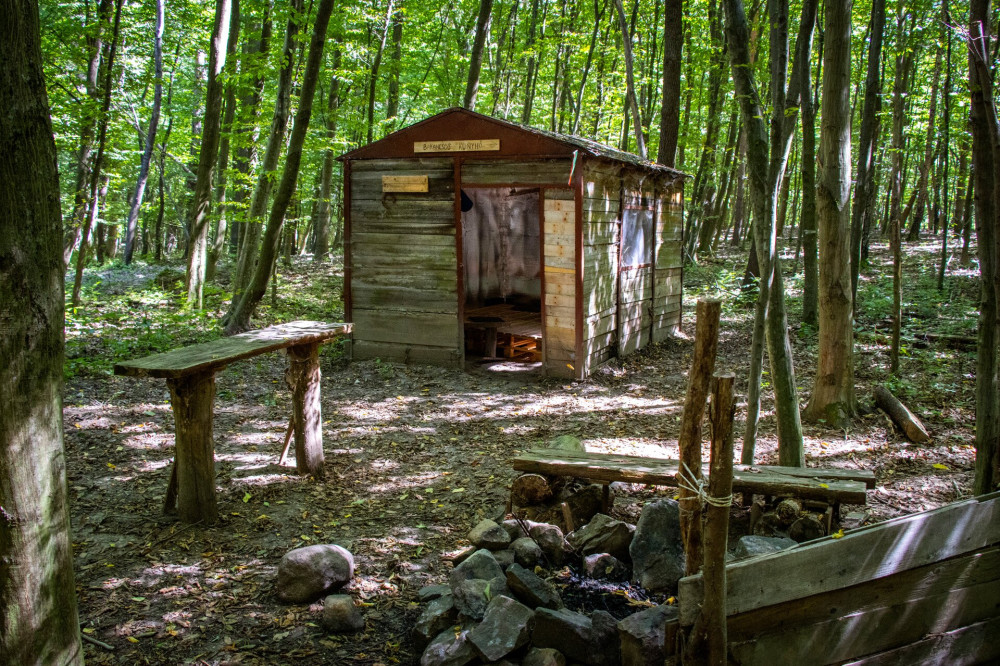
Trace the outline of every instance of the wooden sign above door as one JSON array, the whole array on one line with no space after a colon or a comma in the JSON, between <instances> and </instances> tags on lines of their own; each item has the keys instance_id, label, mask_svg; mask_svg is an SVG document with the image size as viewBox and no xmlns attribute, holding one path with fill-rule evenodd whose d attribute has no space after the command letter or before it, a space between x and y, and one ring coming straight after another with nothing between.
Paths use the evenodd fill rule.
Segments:
<instances>
[{"instance_id":1,"label":"wooden sign above door","mask_svg":"<svg viewBox=\"0 0 1000 666\"><path fill-rule=\"evenodd\" d=\"M419 153L442 152L462 152L485 151L500 151L500 139L481 139L479 140L454 140L432 141L420 141L414 142L414 152Z\"/></svg>"}]
</instances>

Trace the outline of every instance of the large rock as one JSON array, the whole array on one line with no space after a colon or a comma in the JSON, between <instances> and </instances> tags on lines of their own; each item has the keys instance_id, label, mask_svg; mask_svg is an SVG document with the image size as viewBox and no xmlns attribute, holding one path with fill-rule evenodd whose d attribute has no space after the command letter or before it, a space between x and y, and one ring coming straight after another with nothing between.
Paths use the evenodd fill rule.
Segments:
<instances>
[{"instance_id":1,"label":"large rock","mask_svg":"<svg viewBox=\"0 0 1000 666\"><path fill-rule=\"evenodd\" d=\"M505 529L492 520L484 519L471 530L468 536L469 541L478 548L483 548L493 551L506 549L510 542L510 537Z\"/></svg>"},{"instance_id":2,"label":"large rock","mask_svg":"<svg viewBox=\"0 0 1000 666\"><path fill-rule=\"evenodd\" d=\"M455 607L462 616L477 621L482 620L489 602L490 582L482 579L469 579L460 582L453 591Z\"/></svg>"},{"instance_id":3,"label":"large rock","mask_svg":"<svg viewBox=\"0 0 1000 666\"><path fill-rule=\"evenodd\" d=\"M532 569L536 566L544 563L545 557L540 546L531 537L521 537L512 542L510 550L512 551L514 562L526 568Z\"/></svg>"},{"instance_id":4,"label":"large rock","mask_svg":"<svg viewBox=\"0 0 1000 666\"><path fill-rule=\"evenodd\" d=\"M561 529L555 525L544 523L533 523L529 530L530 537L539 545L550 567L561 567L566 558L567 554L572 552L572 548L566 540Z\"/></svg>"},{"instance_id":5,"label":"large rock","mask_svg":"<svg viewBox=\"0 0 1000 666\"><path fill-rule=\"evenodd\" d=\"M535 628L531 638L533 646L539 648L553 648L559 650L570 661L575 661L590 666L616 666L619 662L619 645L616 622L610 614L597 610L592 617L564 609L558 610L539 608L535 614Z\"/></svg>"},{"instance_id":6,"label":"large rock","mask_svg":"<svg viewBox=\"0 0 1000 666\"><path fill-rule=\"evenodd\" d=\"M515 552L511 549L507 549L503 550L493 551L494 558L498 564L503 569L505 569L516 561L515 558Z\"/></svg>"},{"instance_id":7,"label":"large rock","mask_svg":"<svg viewBox=\"0 0 1000 666\"><path fill-rule=\"evenodd\" d=\"M618 622L622 666L662 666L668 653L673 651L673 644L676 628L668 633L667 622L677 617L678 611L675 606L661 605L633 614Z\"/></svg>"},{"instance_id":8,"label":"large rock","mask_svg":"<svg viewBox=\"0 0 1000 666\"><path fill-rule=\"evenodd\" d=\"M519 521L515 519L509 519L502 522L501 525L507 532L512 542L519 538L527 536L525 529L530 530L532 526L538 524L531 521ZM524 528L521 527L522 523L524 524Z\"/></svg>"},{"instance_id":9,"label":"large rock","mask_svg":"<svg viewBox=\"0 0 1000 666\"><path fill-rule=\"evenodd\" d=\"M428 602L446 595L451 594L451 588L446 585L429 585L425 586L418 591L418 599L422 602Z\"/></svg>"},{"instance_id":10,"label":"large rock","mask_svg":"<svg viewBox=\"0 0 1000 666\"><path fill-rule=\"evenodd\" d=\"M504 572L490 551L481 548L453 569L449 576L449 583L453 590L464 580L473 579L491 580L498 577L503 578Z\"/></svg>"},{"instance_id":11,"label":"large rock","mask_svg":"<svg viewBox=\"0 0 1000 666\"><path fill-rule=\"evenodd\" d=\"M635 528L627 523L616 520L604 514L597 514L589 523L568 535L567 539L572 546L584 556L597 553L608 553L620 560L629 560L629 549Z\"/></svg>"},{"instance_id":12,"label":"large rock","mask_svg":"<svg viewBox=\"0 0 1000 666\"><path fill-rule=\"evenodd\" d=\"M455 606L453 594L449 593L433 600L426 606L414 625L412 633L415 641L419 646L424 646L436 636L446 629L454 625L457 619L457 610Z\"/></svg>"},{"instance_id":13,"label":"large rock","mask_svg":"<svg viewBox=\"0 0 1000 666\"><path fill-rule=\"evenodd\" d=\"M522 604L506 596L494 597L490 603L482 622L469 632L468 639L480 656L488 662L495 662L528 643L530 639L533 626L534 612Z\"/></svg>"},{"instance_id":14,"label":"large rock","mask_svg":"<svg viewBox=\"0 0 1000 666\"><path fill-rule=\"evenodd\" d=\"M614 582L620 582L628 580L630 572L628 567L615 557L607 553L594 553L584 557L583 566L584 572L588 577L600 580L606 580Z\"/></svg>"},{"instance_id":15,"label":"large rock","mask_svg":"<svg viewBox=\"0 0 1000 666\"><path fill-rule=\"evenodd\" d=\"M355 605L353 599L348 595L329 595L324 601L324 607L322 617L322 624L329 631L335 633L345 633L361 631L365 626L365 621Z\"/></svg>"},{"instance_id":16,"label":"large rock","mask_svg":"<svg viewBox=\"0 0 1000 666\"><path fill-rule=\"evenodd\" d=\"M436 636L425 649L421 657L420 666L464 666L478 659L478 655L468 639L468 630L462 630L457 633L450 627Z\"/></svg>"},{"instance_id":17,"label":"large rock","mask_svg":"<svg viewBox=\"0 0 1000 666\"><path fill-rule=\"evenodd\" d=\"M289 603L308 603L318 599L327 593L338 589L353 578L354 562L352 554L343 547L333 544L318 544L295 549L285 554L278 565L276 588L278 598Z\"/></svg>"},{"instance_id":18,"label":"large rock","mask_svg":"<svg viewBox=\"0 0 1000 666\"><path fill-rule=\"evenodd\" d=\"M560 435L547 442L545 448L550 448L568 451L582 452L586 452L585 447L580 439L572 435Z\"/></svg>"},{"instance_id":19,"label":"large rock","mask_svg":"<svg viewBox=\"0 0 1000 666\"><path fill-rule=\"evenodd\" d=\"M753 535L748 535L740 538L734 550L734 559L740 559L754 557L780 551L798 545L795 541L789 538L771 537L765 537Z\"/></svg>"},{"instance_id":20,"label":"large rock","mask_svg":"<svg viewBox=\"0 0 1000 666\"><path fill-rule=\"evenodd\" d=\"M522 661L522 666L566 666L566 661L565 656L560 652L552 648L542 648L532 647L525 655Z\"/></svg>"},{"instance_id":21,"label":"large rock","mask_svg":"<svg viewBox=\"0 0 1000 666\"><path fill-rule=\"evenodd\" d=\"M507 585L514 595L531 608L543 607L553 609L563 608L563 603L554 587L542 579L533 572L517 564L513 564L506 570L506 577Z\"/></svg>"},{"instance_id":22,"label":"large rock","mask_svg":"<svg viewBox=\"0 0 1000 666\"><path fill-rule=\"evenodd\" d=\"M684 551L679 522L679 504L671 499L662 499L646 504L643 508L629 551L633 566L633 579L646 589L655 592L675 591L679 579L683 577L685 568Z\"/></svg>"}]
</instances>

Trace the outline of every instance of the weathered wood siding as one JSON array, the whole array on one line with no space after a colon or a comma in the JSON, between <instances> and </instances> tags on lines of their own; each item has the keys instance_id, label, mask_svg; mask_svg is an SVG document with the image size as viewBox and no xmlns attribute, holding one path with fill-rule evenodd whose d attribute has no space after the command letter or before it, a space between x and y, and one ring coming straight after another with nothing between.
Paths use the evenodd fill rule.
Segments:
<instances>
[{"instance_id":1,"label":"weathered wood siding","mask_svg":"<svg viewBox=\"0 0 1000 666\"><path fill-rule=\"evenodd\" d=\"M616 164L590 161L585 164L582 213L582 245L584 254L583 299L583 347L585 351L584 374L589 375L592 370L617 354L616 346L618 315L617 296L619 284L618 258L620 234L621 194L621 167Z\"/></svg>"},{"instance_id":2,"label":"weathered wood siding","mask_svg":"<svg viewBox=\"0 0 1000 666\"><path fill-rule=\"evenodd\" d=\"M653 300L651 305L653 342L659 342L679 332L681 321L682 284L683 273L682 264L683 226L683 179L678 179L672 182L666 181L658 188L658 200L655 220L656 242L654 253Z\"/></svg>"},{"instance_id":3,"label":"weathered wood siding","mask_svg":"<svg viewBox=\"0 0 1000 666\"><path fill-rule=\"evenodd\" d=\"M626 356L647 345L651 342L653 293L653 261L639 268L628 268L620 267L618 298L617 346L618 356ZM654 209L654 228L655 226L655 179L647 174L638 174L634 172L625 172L622 181L622 207L627 208ZM650 244L650 260L655 249L656 242L655 238L646 240Z\"/></svg>"},{"instance_id":4,"label":"weathered wood siding","mask_svg":"<svg viewBox=\"0 0 1000 666\"><path fill-rule=\"evenodd\" d=\"M468 159L462 162L461 171L461 182L465 185L509 185L513 184L524 185L568 185L573 160L560 159L526 160Z\"/></svg>"},{"instance_id":5,"label":"weathered wood siding","mask_svg":"<svg viewBox=\"0 0 1000 666\"><path fill-rule=\"evenodd\" d=\"M353 356L358 359L379 358L397 361L460 365L463 357L462 331L458 319L458 272L456 252L454 170L452 158L360 160L351 162L350 191L351 234L350 239L350 286L354 329ZM382 175L428 175L429 185L428 193L382 193Z\"/></svg>"},{"instance_id":6,"label":"weathered wood siding","mask_svg":"<svg viewBox=\"0 0 1000 666\"><path fill-rule=\"evenodd\" d=\"M571 189L546 189L544 193L543 214L543 249L544 285L543 359L546 373L553 376L570 377L577 376L576 334L577 323L576 304L577 271L575 233L575 216L576 212L574 194Z\"/></svg>"}]
</instances>

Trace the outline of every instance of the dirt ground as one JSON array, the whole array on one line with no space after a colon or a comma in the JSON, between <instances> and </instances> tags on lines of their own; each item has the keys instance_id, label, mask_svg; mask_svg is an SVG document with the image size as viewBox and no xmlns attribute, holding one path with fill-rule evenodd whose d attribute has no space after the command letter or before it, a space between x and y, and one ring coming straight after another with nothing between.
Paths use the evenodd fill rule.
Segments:
<instances>
[{"instance_id":1,"label":"dirt ground","mask_svg":"<svg viewBox=\"0 0 1000 666\"><path fill-rule=\"evenodd\" d=\"M296 476L294 466L277 466L291 404L280 353L235 364L217 376L215 435L220 523L214 526L183 525L161 511L173 450L173 418L163 380L118 378L99 371L75 373L65 387L65 433L80 618L85 635L107 645L84 644L90 664L415 664L420 659L408 631L419 610L415 594L424 584L442 582L449 568L440 555L463 545L469 528L482 518L501 515L513 472L508 461L518 453L563 433L577 435L591 450L674 457L692 341L683 338L655 346L600 369L592 379L580 382L544 378L533 365L470 363L466 371L371 361L346 364L335 345L323 353L323 402L326 478L319 482ZM972 475L974 352L913 345L896 386L934 436L928 445L907 443L882 412L866 411L848 431L805 425L807 465L872 469L879 480L865 507L847 507L855 520L875 521L938 506L970 494ZM353 636L327 635L319 625L319 605L284 605L274 596L274 570L283 553L302 545L330 542L346 545L356 557L356 577L346 591L364 606L367 629ZM724 311L717 368L735 371L738 391L744 395L753 304L730 300ZM871 388L886 379L885 322L876 316L858 320L858 396L863 408L871 402ZM740 272L736 256L688 271L683 328L692 336L694 295L725 285L719 275ZM812 383L816 336L792 319L791 327L803 404ZM67 329L77 349L131 356L107 342L116 329ZM772 407L766 390L757 462L777 459ZM633 521L655 489L635 487L617 498L614 514ZM340 277L303 263L288 271L290 285L300 278L333 285ZM955 273L952 300L975 288L972 274ZM912 330L937 330L913 305ZM739 405L736 428L739 450L746 405ZM117 322L122 337L131 325L125 316ZM189 342L179 334L171 347Z\"/></svg>"}]
</instances>

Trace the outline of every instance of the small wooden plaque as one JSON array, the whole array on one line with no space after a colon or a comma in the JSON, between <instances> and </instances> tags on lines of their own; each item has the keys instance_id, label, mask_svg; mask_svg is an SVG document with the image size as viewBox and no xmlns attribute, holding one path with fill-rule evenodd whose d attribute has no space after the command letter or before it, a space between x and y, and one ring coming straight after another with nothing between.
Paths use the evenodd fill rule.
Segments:
<instances>
[{"instance_id":1,"label":"small wooden plaque","mask_svg":"<svg viewBox=\"0 0 1000 666\"><path fill-rule=\"evenodd\" d=\"M419 141L414 143L414 153L442 152L463 152L486 151L500 151L500 139L481 139L479 140L453 140L431 141Z\"/></svg>"},{"instance_id":2,"label":"small wooden plaque","mask_svg":"<svg viewBox=\"0 0 1000 666\"><path fill-rule=\"evenodd\" d=\"M398 192L425 193L429 191L428 175L414 176L402 176L382 175L382 192Z\"/></svg>"}]
</instances>

